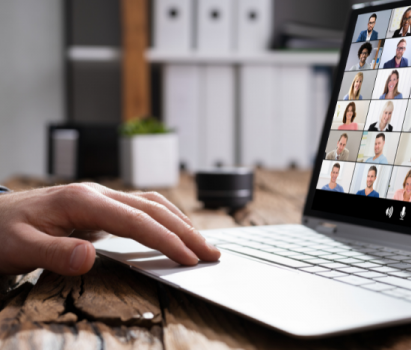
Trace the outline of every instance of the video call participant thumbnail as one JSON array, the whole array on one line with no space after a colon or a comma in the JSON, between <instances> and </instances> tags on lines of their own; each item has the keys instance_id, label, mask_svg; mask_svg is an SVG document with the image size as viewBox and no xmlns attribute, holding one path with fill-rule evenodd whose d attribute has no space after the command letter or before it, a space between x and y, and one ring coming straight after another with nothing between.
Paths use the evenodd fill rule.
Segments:
<instances>
[{"instance_id":1,"label":"video call participant thumbnail","mask_svg":"<svg viewBox=\"0 0 411 350\"><path fill-rule=\"evenodd\" d=\"M387 101L384 105L379 118L379 121L374 123L370 125L368 130L371 131L380 131L389 132L393 131L393 127L390 123L394 109L394 105L392 101Z\"/></svg>"},{"instance_id":2,"label":"video call participant thumbnail","mask_svg":"<svg viewBox=\"0 0 411 350\"><path fill-rule=\"evenodd\" d=\"M393 68L408 67L408 59L405 57L403 57L407 47L407 42L405 39L401 39L397 44L395 56L390 60L384 63L383 69L384 68Z\"/></svg>"},{"instance_id":3,"label":"video call participant thumbnail","mask_svg":"<svg viewBox=\"0 0 411 350\"><path fill-rule=\"evenodd\" d=\"M349 151L346 147L348 140L348 136L346 133L342 133L337 143L337 148L331 152L327 153L325 159L330 160L342 160L340 161L348 160L349 155Z\"/></svg>"},{"instance_id":4,"label":"video call participant thumbnail","mask_svg":"<svg viewBox=\"0 0 411 350\"><path fill-rule=\"evenodd\" d=\"M403 14L401 21L400 28L397 29L394 33L392 37L394 38L399 37L411 36L411 29L410 25L411 21L411 7L407 8Z\"/></svg>"},{"instance_id":5,"label":"video call participant thumbnail","mask_svg":"<svg viewBox=\"0 0 411 350\"><path fill-rule=\"evenodd\" d=\"M360 190L355 194L359 195L379 198L379 193L375 191L373 187L375 182L377 178L377 169L375 166L371 166L368 171L366 183L366 188L362 190Z\"/></svg>"},{"instance_id":6,"label":"video call participant thumbnail","mask_svg":"<svg viewBox=\"0 0 411 350\"><path fill-rule=\"evenodd\" d=\"M344 191L343 187L336 182L339 175L340 168L340 164L339 163L335 163L332 168L330 178L330 183L323 186L321 189L324 190L335 192L339 192L343 193Z\"/></svg>"},{"instance_id":7,"label":"video call participant thumbnail","mask_svg":"<svg viewBox=\"0 0 411 350\"><path fill-rule=\"evenodd\" d=\"M385 144L385 136L383 133L379 133L375 138L374 149L375 156L374 157L370 157L364 162L369 163L388 164L388 159L384 156L383 152Z\"/></svg>"},{"instance_id":8,"label":"video call participant thumbnail","mask_svg":"<svg viewBox=\"0 0 411 350\"><path fill-rule=\"evenodd\" d=\"M373 30L375 26L377 18L377 16L374 12L370 17L368 22L367 29L363 31L361 31L357 39L357 42L367 41L376 40L378 39L378 32L377 32Z\"/></svg>"},{"instance_id":9,"label":"video call participant thumbnail","mask_svg":"<svg viewBox=\"0 0 411 350\"><path fill-rule=\"evenodd\" d=\"M367 42L360 46L358 53L359 62L351 67L349 71L359 70L372 69L371 64L372 63L366 63L366 59L368 58L372 51L372 47L371 43Z\"/></svg>"},{"instance_id":10,"label":"video call participant thumbnail","mask_svg":"<svg viewBox=\"0 0 411 350\"><path fill-rule=\"evenodd\" d=\"M364 73L360 72L355 75L347 95L344 96L343 100L362 100L362 97L360 93L364 75L362 74Z\"/></svg>"},{"instance_id":11,"label":"video call participant thumbnail","mask_svg":"<svg viewBox=\"0 0 411 350\"><path fill-rule=\"evenodd\" d=\"M398 90L399 77L399 73L397 70L393 70L391 74L388 77L385 85L383 94L378 98L381 99L402 99L403 97L402 92L401 94Z\"/></svg>"},{"instance_id":12,"label":"video call participant thumbnail","mask_svg":"<svg viewBox=\"0 0 411 350\"><path fill-rule=\"evenodd\" d=\"M403 187L402 189L398 189L395 193L393 199L403 201L410 202L411 200L411 169L406 175L403 183Z\"/></svg>"},{"instance_id":13,"label":"video call participant thumbnail","mask_svg":"<svg viewBox=\"0 0 411 350\"><path fill-rule=\"evenodd\" d=\"M358 124L353 121L356 117L356 106L354 102L350 102L347 106L344 112L343 119L343 125L338 126L338 130L358 130Z\"/></svg>"}]
</instances>

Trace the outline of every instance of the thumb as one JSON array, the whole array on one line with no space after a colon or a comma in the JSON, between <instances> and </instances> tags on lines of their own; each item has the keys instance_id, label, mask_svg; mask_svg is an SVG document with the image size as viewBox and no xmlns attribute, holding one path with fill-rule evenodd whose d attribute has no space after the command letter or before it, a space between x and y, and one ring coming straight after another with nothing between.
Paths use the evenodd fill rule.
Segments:
<instances>
[{"instance_id":1,"label":"thumb","mask_svg":"<svg viewBox=\"0 0 411 350\"><path fill-rule=\"evenodd\" d=\"M18 264L22 267L26 267L31 269L40 267L62 275L73 276L84 274L90 270L94 263L96 254L94 246L90 242L75 238L49 236L49 235L32 228L33 232L29 235L25 235L26 241L21 244L22 255L20 255Z\"/></svg>"}]
</instances>

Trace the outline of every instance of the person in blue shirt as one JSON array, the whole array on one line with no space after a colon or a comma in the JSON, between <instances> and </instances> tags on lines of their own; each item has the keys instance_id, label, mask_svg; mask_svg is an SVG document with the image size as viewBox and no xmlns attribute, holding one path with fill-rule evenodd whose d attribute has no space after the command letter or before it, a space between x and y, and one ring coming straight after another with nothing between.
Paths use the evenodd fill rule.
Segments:
<instances>
[{"instance_id":1,"label":"person in blue shirt","mask_svg":"<svg viewBox=\"0 0 411 350\"><path fill-rule=\"evenodd\" d=\"M335 163L332 168L331 174L330 183L323 186L321 189L324 190L343 193L344 191L343 187L336 182L339 175L340 168L340 164L339 163Z\"/></svg>"},{"instance_id":2,"label":"person in blue shirt","mask_svg":"<svg viewBox=\"0 0 411 350\"><path fill-rule=\"evenodd\" d=\"M385 143L385 134L383 133L378 133L375 139L375 143L374 148L375 155L374 157L370 157L364 162L368 163L387 164L388 164L388 162L387 158L383 155L383 151Z\"/></svg>"},{"instance_id":3,"label":"person in blue shirt","mask_svg":"<svg viewBox=\"0 0 411 350\"><path fill-rule=\"evenodd\" d=\"M368 23L367 29L363 31L361 31L357 40L357 42L361 42L365 41L376 40L378 39L378 32L377 32L373 30L376 23L377 16L375 13L370 16Z\"/></svg>"},{"instance_id":4,"label":"person in blue shirt","mask_svg":"<svg viewBox=\"0 0 411 350\"><path fill-rule=\"evenodd\" d=\"M397 70L393 70L387 79L383 93L380 97L379 99L402 99L403 97L402 92L401 94L398 90L399 78L399 73Z\"/></svg>"},{"instance_id":5,"label":"person in blue shirt","mask_svg":"<svg viewBox=\"0 0 411 350\"><path fill-rule=\"evenodd\" d=\"M405 39L401 39L397 44L396 53L396 55L390 60L384 63L383 69L384 68L393 68L408 67L408 62L407 58L403 57L407 47L407 42Z\"/></svg>"},{"instance_id":6,"label":"person in blue shirt","mask_svg":"<svg viewBox=\"0 0 411 350\"><path fill-rule=\"evenodd\" d=\"M377 170L376 166L371 166L368 171L366 184L366 188L362 190L360 190L355 194L359 195L379 198L379 193L374 190L373 185L377 178Z\"/></svg>"}]
</instances>

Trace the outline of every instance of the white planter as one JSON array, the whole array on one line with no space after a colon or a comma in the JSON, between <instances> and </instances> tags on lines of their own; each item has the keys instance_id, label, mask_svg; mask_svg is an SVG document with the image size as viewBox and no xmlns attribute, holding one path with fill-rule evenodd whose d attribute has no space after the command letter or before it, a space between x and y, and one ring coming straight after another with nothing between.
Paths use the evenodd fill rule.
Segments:
<instances>
[{"instance_id":1,"label":"white planter","mask_svg":"<svg viewBox=\"0 0 411 350\"><path fill-rule=\"evenodd\" d=\"M122 137L120 143L120 149L121 177L126 184L139 188L149 188L172 187L178 184L179 176L178 145L178 138L176 134L172 133L163 134L141 135L130 137Z\"/></svg>"}]
</instances>

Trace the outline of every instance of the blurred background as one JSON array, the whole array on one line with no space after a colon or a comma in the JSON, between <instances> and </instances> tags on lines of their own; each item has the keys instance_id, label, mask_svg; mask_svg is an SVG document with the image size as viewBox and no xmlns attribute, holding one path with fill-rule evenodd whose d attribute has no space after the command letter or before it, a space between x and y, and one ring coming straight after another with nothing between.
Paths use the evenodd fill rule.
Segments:
<instances>
[{"instance_id":1,"label":"blurred background","mask_svg":"<svg viewBox=\"0 0 411 350\"><path fill-rule=\"evenodd\" d=\"M82 143L80 151L83 155L91 148L102 156L95 167L116 157L117 151L103 145L114 144L117 125L129 119L153 115L179 134L180 151L179 160L180 166L192 171L205 166L246 165L280 169L290 167L309 168L312 164L328 102L334 68L338 61L338 52L351 6L358 1L340 0L292 0L252 1L222 1L74 0L14 0L0 2L0 40L2 47L0 54L0 182L14 175L46 176L57 162L53 130L68 128L76 132L57 135L66 141L87 134L101 136L99 140ZM245 17L253 23L262 22L258 30L253 32L237 18L239 10L233 6L257 6L256 10L248 11ZM113 167L93 172L93 176L116 174L117 160L112 160ZM210 18L201 19L201 11L206 12ZM173 33L175 21L182 21ZM211 27L218 22L217 32ZM76 167L83 166L76 160Z\"/></svg>"}]
</instances>

